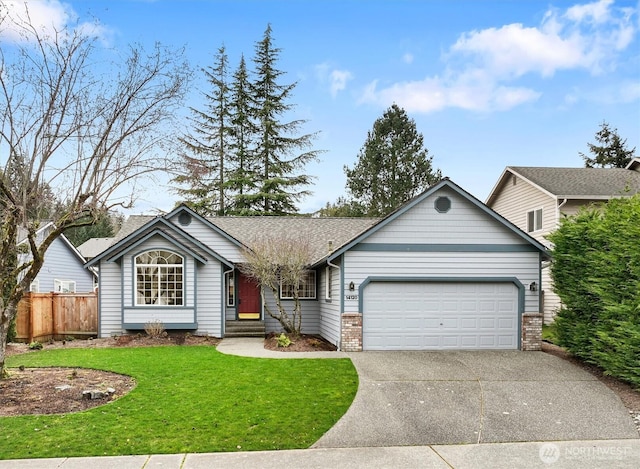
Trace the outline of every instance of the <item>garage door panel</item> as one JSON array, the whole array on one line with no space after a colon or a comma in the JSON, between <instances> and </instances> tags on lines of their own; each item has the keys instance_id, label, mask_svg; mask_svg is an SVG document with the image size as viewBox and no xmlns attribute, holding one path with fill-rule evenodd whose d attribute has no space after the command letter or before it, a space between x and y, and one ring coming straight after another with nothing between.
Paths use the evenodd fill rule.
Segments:
<instances>
[{"instance_id":1,"label":"garage door panel","mask_svg":"<svg viewBox=\"0 0 640 469\"><path fill-rule=\"evenodd\" d=\"M363 293L364 308L363 321L363 346L365 350L403 349L408 350L441 349L517 349L518 328L518 290L512 283L432 282L376 282L368 284Z\"/></svg>"}]
</instances>

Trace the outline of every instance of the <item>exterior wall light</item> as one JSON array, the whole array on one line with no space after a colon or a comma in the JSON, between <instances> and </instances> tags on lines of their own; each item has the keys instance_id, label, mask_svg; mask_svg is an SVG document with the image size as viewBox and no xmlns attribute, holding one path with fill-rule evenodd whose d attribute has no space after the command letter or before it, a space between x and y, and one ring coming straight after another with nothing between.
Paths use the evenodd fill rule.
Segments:
<instances>
[{"instance_id":1,"label":"exterior wall light","mask_svg":"<svg viewBox=\"0 0 640 469\"><path fill-rule=\"evenodd\" d=\"M349 284L349 291L354 291L355 289L355 285L353 281L352 280Z\"/></svg>"},{"instance_id":2,"label":"exterior wall light","mask_svg":"<svg viewBox=\"0 0 640 469\"><path fill-rule=\"evenodd\" d=\"M538 290L538 286L536 282L534 280L529 286L529 290L532 291L536 291Z\"/></svg>"}]
</instances>

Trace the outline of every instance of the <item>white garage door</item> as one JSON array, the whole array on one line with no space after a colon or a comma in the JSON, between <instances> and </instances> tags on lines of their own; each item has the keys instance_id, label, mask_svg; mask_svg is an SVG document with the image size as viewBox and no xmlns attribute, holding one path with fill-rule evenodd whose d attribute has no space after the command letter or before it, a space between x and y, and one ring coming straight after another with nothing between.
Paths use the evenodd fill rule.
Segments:
<instances>
[{"instance_id":1,"label":"white garage door","mask_svg":"<svg viewBox=\"0 0 640 469\"><path fill-rule=\"evenodd\" d=\"M366 286L363 293L363 350L432 350L455 349L518 349L518 288L512 283L489 283L373 282Z\"/></svg>"}]
</instances>

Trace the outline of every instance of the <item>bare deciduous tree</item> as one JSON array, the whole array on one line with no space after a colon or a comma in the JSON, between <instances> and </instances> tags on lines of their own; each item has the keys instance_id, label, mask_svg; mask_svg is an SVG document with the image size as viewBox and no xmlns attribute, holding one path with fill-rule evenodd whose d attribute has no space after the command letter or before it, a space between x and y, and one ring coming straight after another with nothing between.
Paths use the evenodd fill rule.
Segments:
<instances>
[{"instance_id":1,"label":"bare deciduous tree","mask_svg":"<svg viewBox=\"0 0 640 469\"><path fill-rule=\"evenodd\" d=\"M240 270L248 277L254 279L260 287L262 302L266 311L270 316L279 321L285 331L296 335L300 335L302 324L302 316L300 298L300 287L304 282L308 273L311 260L311 251L308 241L301 238L276 236L265 236L255 241L244 252L245 262L240 265ZM289 286L294 308L288 312L280 296L280 284ZM267 301L266 291L271 291L278 311L272 311Z\"/></svg>"},{"instance_id":2,"label":"bare deciduous tree","mask_svg":"<svg viewBox=\"0 0 640 469\"><path fill-rule=\"evenodd\" d=\"M159 45L147 53L140 47L130 47L124 60L106 60L114 55L114 51L102 48L99 39L87 33L87 28L65 28L48 32L32 23L27 6L19 16L0 4L0 109L0 283L0 377L5 375L5 353L7 333L11 322L16 316L18 303L42 267L45 253L53 241L67 228L92 224L109 209L131 206L135 197L136 183L140 177L162 169L164 165L159 153L169 139L177 105L181 105L191 71L178 51L168 50ZM40 243L36 238L39 209L47 191L54 193L62 208L50 216L55 226ZM28 261L18 264L16 245L19 229L26 233L29 255Z\"/></svg>"}]
</instances>

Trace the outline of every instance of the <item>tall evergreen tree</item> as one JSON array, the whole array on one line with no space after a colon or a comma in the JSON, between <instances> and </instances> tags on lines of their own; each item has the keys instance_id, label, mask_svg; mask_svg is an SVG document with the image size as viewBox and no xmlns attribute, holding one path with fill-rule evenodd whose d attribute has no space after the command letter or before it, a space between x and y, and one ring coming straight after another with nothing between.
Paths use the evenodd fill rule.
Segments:
<instances>
[{"instance_id":1,"label":"tall evergreen tree","mask_svg":"<svg viewBox=\"0 0 640 469\"><path fill-rule=\"evenodd\" d=\"M253 146L258 132L252 118L253 112L249 77L244 56L242 54L238 69L234 72L230 87L230 93L231 137L229 146L230 154L230 165L226 183L226 187L230 193L229 207L226 214L241 215L251 214L251 194L257 190L259 176L256 172L255 156Z\"/></svg>"},{"instance_id":2,"label":"tall evergreen tree","mask_svg":"<svg viewBox=\"0 0 640 469\"><path fill-rule=\"evenodd\" d=\"M204 215L224 215L226 211L227 192L226 183L229 137L231 130L231 119L229 105L228 62L225 46L219 48L212 66L202 69L211 88L210 92L204 92L205 105L203 110L191 108L192 115L191 120L193 125L192 132L179 140L185 147L180 166L179 174L172 181L187 187L177 189L178 194L184 196L189 204Z\"/></svg>"},{"instance_id":3,"label":"tall evergreen tree","mask_svg":"<svg viewBox=\"0 0 640 469\"><path fill-rule=\"evenodd\" d=\"M344 167L347 178L347 188L352 198L364 207L367 216L384 216L392 211L442 178L440 170L434 170L432 166L432 157L428 157L428 151L424 146L424 136L417 131L414 120L409 118L403 109L393 104L375 123L358 155L358 160L353 168Z\"/></svg>"},{"instance_id":4,"label":"tall evergreen tree","mask_svg":"<svg viewBox=\"0 0 640 469\"><path fill-rule=\"evenodd\" d=\"M590 152L594 157L590 157L582 152L578 153L585 161L585 167L590 168L596 167L607 168L625 168L630 162L634 156L635 148L628 149L626 145L627 140L621 138L615 128L612 129L606 121L603 121L598 132L596 132L595 137L597 144L591 143L587 144Z\"/></svg>"},{"instance_id":5,"label":"tall evergreen tree","mask_svg":"<svg viewBox=\"0 0 640 469\"><path fill-rule=\"evenodd\" d=\"M287 101L297 83L281 84L279 80L285 72L278 70L276 66L281 50L273 45L271 25L268 25L262 40L256 43L254 61L255 69L255 80L251 84L251 93L254 103L255 120L258 133L255 150L255 156L261 168L261 178L257 192L247 197L254 211L266 215L280 215L298 212L295 203L311 192L304 188L311 183L312 176L302 173L307 162L317 159L318 151L310 149L315 134L296 135L299 129L306 121L302 120L281 121L294 106Z\"/></svg>"}]
</instances>

